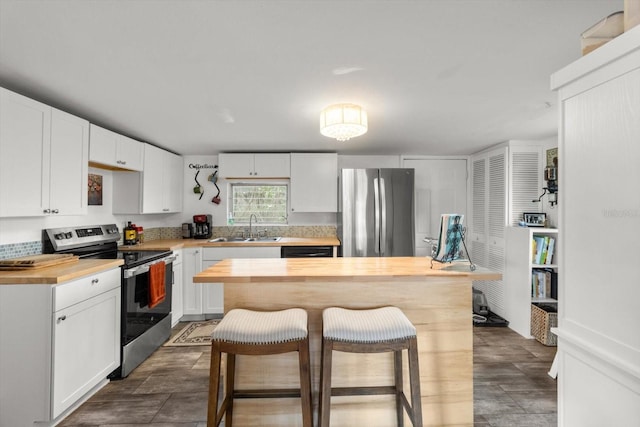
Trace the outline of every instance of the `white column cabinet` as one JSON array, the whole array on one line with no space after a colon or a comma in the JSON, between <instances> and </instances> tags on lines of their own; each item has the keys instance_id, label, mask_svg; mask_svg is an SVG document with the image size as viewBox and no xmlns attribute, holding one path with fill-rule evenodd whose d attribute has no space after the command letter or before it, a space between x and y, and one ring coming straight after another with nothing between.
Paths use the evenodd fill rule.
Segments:
<instances>
[{"instance_id":1,"label":"white column cabinet","mask_svg":"<svg viewBox=\"0 0 640 427\"><path fill-rule=\"evenodd\" d=\"M552 89L558 90L560 115L559 142L559 225L561 244L559 255L558 346L558 426L637 426L640 419L640 291L638 273L640 218L640 26L636 26L551 76Z\"/></svg>"},{"instance_id":2,"label":"white column cabinet","mask_svg":"<svg viewBox=\"0 0 640 427\"><path fill-rule=\"evenodd\" d=\"M56 285L38 284L0 286L0 335L2 342L0 349L0 426L54 425L83 401L108 382L107 375L120 365L120 330L121 308L120 267ZM25 317L25 307L29 308L29 315Z\"/></svg>"},{"instance_id":3,"label":"white column cabinet","mask_svg":"<svg viewBox=\"0 0 640 427\"><path fill-rule=\"evenodd\" d=\"M220 172L220 176L224 178L288 178L290 175L290 153L220 153L218 159Z\"/></svg>"},{"instance_id":4,"label":"white column cabinet","mask_svg":"<svg viewBox=\"0 0 640 427\"><path fill-rule=\"evenodd\" d=\"M338 186L337 153L291 153L291 161L290 206L291 212L337 212Z\"/></svg>"},{"instance_id":5,"label":"white column cabinet","mask_svg":"<svg viewBox=\"0 0 640 427\"><path fill-rule=\"evenodd\" d=\"M91 124L90 131L90 147L89 160L93 166L100 167L106 167L110 169L122 169L136 171L142 171L143 167L143 143L104 128Z\"/></svg>"},{"instance_id":6,"label":"white column cabinet","mask_svg":"<svg viewBox=\"0 0 640 427\"><path fill-rule=\"evenodd\" d=\"M0 87L0 217L23 216L39 216L52 214L65 215L75 215L86 214L87 210L88 136L89 123L86 121Z\"/></svg>"}]
</instances>

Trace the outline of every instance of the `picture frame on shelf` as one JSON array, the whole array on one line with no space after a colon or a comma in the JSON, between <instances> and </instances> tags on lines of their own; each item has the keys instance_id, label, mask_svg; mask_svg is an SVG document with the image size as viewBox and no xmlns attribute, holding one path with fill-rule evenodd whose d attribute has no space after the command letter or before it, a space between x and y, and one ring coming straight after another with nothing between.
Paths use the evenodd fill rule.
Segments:
<instances>
[{"instance_id":1,"label":"picture frame on shelf","mask_svg":"<svg viewBox=\"0 0 640 427\"><path fill-rule=\"evenodd\" d=\"M546 223L546 213L523 213L523 221L527 227L545 227Z\"/></svg>"}]
</instances>

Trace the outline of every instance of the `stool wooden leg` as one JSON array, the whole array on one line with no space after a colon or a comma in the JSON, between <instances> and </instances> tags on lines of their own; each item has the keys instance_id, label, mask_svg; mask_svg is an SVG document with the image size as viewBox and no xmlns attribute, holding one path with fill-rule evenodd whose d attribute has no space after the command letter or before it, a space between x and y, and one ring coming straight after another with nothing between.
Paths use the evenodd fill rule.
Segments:
<instances>
[{"instance_id":1,"label":"stool wooden leg","mask_svg":"<svg viewBox=\"0 0 640 427\"><path fill-rule=\"evenodd\" d=\"M413 416L413 427L422 427L423 425L421 398L420 382L419 365L417 343L417 338L412 338L409 343L409 348L408 353L410 378L411 398L411 404Z\"/></svg>"},{"instance_id":2,"label":"stool wooden leg","mask_svg":"<svg viewBox=\"0 0 640 427\"><path fill-rule=\"evenodd\" d=\"M225 423L225 427L232 427L233 417L233 412L235 389L235 367L236 355L231 353L227 353L227 367L226 390L226 399L225 397L226 404Z\"/></svg>"},{"instance_id":3,"label":"stool wooden leg","mask_svg":"<svg viewBox=\"0 0 640 427\"><path fill-rule=\"evenodd\" d=\"M319 427L329 427L330 423L331 388L332 353L333 349L333 345L331 340L323 339L322 345L321 368L320 400L319 407L319 419L318 423Z\"/></svg>"},{"instance_id":4,"label":"stool wooden leg","mask_svg":"<svg viewBox=\"0 0 640 427\"><path fill-rule=\"evenodd\" d=\"M212 345L212 350L210 366L209 391L207 418L207 427L217 427L218 401L221 359L221 354L215 342Z\"/></svg>"},{"instance_id":5,"label":"stool wooden leg","mask_svg":"<svg viewBox=\"0 0 640 427\"><path fill-rule=\"evenodd\" d=\"M303 423L303 427L312 427L313 423L313 414L311 392L311 378L310 361L309 340L307 339L300 343L298 352L299 356L300 384L300 389Z\"/></svg>"},{"instance_id":6,"label":"stool wooden leg","mask_svg":"<svg viewBox=\"0 0 640 427\"><path fill-rule=\"evenodd\" d=\"M397 425L399 427L404 427L404 405L402 400L403 386L403 378L402 355L402 350L394 351L394 375L395 379L396 399Z\"/></svg>"}]
</instances>

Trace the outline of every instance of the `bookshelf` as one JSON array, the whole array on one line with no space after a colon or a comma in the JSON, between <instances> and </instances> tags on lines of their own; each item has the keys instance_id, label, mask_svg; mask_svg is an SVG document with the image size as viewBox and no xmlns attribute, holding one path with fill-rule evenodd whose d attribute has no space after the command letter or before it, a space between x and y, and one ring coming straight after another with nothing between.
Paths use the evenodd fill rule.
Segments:
<instances>
[{"instance_id":1,"label":"bookshelf","mask_svg":"<svg viewBox=\"0 0 640 427\"><path fill-rule=\"evenodd\" d=\"M530 338L531 306L532 302L545 303L557 303L557 278L558 266L557 262L558 244L558 230L549 228L525 227L506 227L505 239L506 253L504 278L505 294L506 318L509 322L509 327L524 337ZM550 259L536 259L537 250L534 254L534 249L540 248L540 244L532 245L533 240L553 242L553 253ZM550 281L554 283L553 290Z\"/></svg>"}]
</instances>

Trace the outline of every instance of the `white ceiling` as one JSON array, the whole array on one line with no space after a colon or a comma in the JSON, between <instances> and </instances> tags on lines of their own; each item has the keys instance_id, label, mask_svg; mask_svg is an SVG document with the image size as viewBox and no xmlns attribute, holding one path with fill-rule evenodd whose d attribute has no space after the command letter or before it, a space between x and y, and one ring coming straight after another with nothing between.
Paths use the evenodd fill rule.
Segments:
<instances>
[{"instance_id":1,"label":"white ceiling","mask_svg":"<svg viewBox=\"0 0 640 427\"><path fill-rule=\"evenodd\" d=\"M404 154L447 155L468 154L505 140L546 138L555 134L557 118L556 96L549 88L549 75L580 57L580 34L604 17L623 8L623 0L425 0L421 1L205 0L66 0L0 0L0 85L128 135L183 154L213 154L223 151L336 151L342 154ZM336 102L355 102L365 107L369 115L369 133L342 144L319 135L318 125L320 109Z\"/></svg>"}]
</instances>

